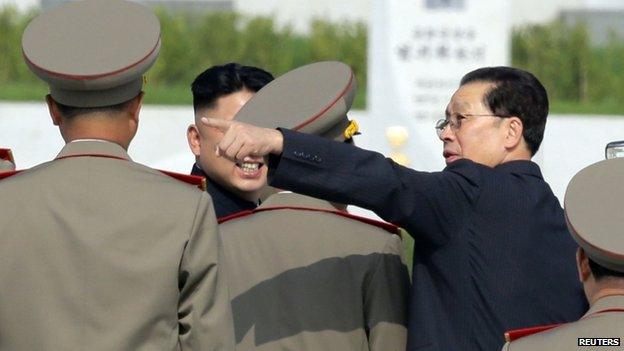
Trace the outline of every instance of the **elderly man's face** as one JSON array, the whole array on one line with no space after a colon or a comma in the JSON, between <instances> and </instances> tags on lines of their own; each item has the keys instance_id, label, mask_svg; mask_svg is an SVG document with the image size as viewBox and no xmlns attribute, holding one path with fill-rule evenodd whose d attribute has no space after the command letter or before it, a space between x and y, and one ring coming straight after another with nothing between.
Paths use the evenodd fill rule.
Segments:
<instances>
[{"instance_id":1,"label":"elderly man's face","mask_svg":"<svg viewBox=\"0 0 624 351\"><path fill-rule=\"evenodd\" d=\"M200 123L199 125L189 128L188 137L192 151L198 158L198 164L211 179L240 197L252 201L257 201L261 189L265 186L267 179L267 167L260 163L235 163L223 157L216 157L215 148L223 137L223 133L217 129L208 127ZM215 107L198 112L197 116L232 120L241 107L255 94L247 90L243 90L218 98Z\"/></svg>"},{"instance_id":2,"label":"elderly man's face","mask_svg":"<svg viewBox=\"0 0 624 351\"><path fill-rule=\"evenodd\" d=\"M492 111L487 106L484 99L485 94L493 87L492 83L474 82L462 86L455 92L446 109L446 119L451 121L441 133L440 138L444 144L443 155L447 165L461 158L466 158L478 163L493 167L503 162L506 150L504 144L506 132L506 128L502 118L494 116Z\"/></svg>"}]
</instances>

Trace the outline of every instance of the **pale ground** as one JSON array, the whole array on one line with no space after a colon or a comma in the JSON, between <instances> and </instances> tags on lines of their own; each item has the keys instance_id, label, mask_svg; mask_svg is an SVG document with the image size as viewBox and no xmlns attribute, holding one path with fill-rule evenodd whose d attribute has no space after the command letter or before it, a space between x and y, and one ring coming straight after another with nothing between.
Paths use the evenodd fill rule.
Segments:
<instances>
[{"instance_id":1,"label":"pale ground","mask_svg":"<svg viewBox=\"0 0 624 351\"><path fill-rule=\"evenodd\" d=\"M604 158L604 147L607 142L624 139L624 116L594 116L552 115L549 119L542 148L535 159L541 166L545 178L561 201L568 182L577 171L590 164ZM183 173L188 173L194 160L188 148L185 134L187 126L193 121L192 107L145 106L142 111L139 131L129 150L129 154L134 160L156 168L166 169ZM57 129L53 126L43 103L0 103L0 146L13 149L18 168L27 168L54 158L63 144ZM389 154L390 150L384 132L388 125L404 124L409 130L410 136L403 152L410 159L412 167L419 170L432 171L441 170L444 166L441 154L441 146L435 135L432 122L408 121L401 124L400 119L373 119L366 111L354 111L349 115L360 123L363 134L355 140L360 146Z\"/></svg>"}]
</instances>

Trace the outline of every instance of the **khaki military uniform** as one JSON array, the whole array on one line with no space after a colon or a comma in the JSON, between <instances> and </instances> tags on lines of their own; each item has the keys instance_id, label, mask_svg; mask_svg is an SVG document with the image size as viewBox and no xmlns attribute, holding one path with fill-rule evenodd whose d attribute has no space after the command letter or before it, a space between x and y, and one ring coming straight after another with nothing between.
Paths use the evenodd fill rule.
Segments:
<instances>
[{"instance_id":1,"label":"khaki military uniform","mask_svg":"<svg viewBox=\"0 0 624 351\"><path fill-rule=\"evenodd\" d=\"M402 261L402 243L395 226L373 225L338 211L328 202L292 193L280 193L270 197L253 212L249 211L222 221L220 228L225 253L237 345L237 350L367 350L404 351L406 342L406 305L409 283L407 269Z\"/></svg>"},{"instance_id":2,"label":"khaki military uniform","mask_svg":"<svg viewBox=\"0 0 624 351\"><path fill-rule=\"evenodd\" d=\"M0 181L0 351L51 350L129 351L146 350L233 350L231 315L220 255L220 247L212 203L206 193L145 166L132 162L124 150L116 144L102 141L76 141L66 145L55 160Z\"/></svg>"},{"instance_id":3,"label":"khaki military uniform","mask_svg":"<svg viewBox=\"0 0 624 351\"><path fill-rule=\"evenodd\" d=\"M559 326L546 331L505 344L502 351L570 351L577 350L581 351L594 350L617 351L624 351L624 306L624 295L618 295L614 296L608 296L600 299L595 302L587 313L579 321ZM620 346L578 346L578 338L620 338Z\"/></svg>"}]
</instances>

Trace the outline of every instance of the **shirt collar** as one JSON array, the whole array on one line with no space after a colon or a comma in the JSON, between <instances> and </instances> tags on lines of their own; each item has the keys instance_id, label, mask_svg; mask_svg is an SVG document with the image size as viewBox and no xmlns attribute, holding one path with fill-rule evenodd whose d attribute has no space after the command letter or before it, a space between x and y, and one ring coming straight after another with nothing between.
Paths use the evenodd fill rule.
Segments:
<instances>
[{"instance_id":1,"label":"shirt collar","mask_svg":"<svg viewBox=\"0 0 624 351\"><path fill-rule=\"evenodd\" d=\"M588 316L602 310L613 308L624 308L624 295L611 295L600 298L593 303L588 311L585 316Z\"/></svg>"},{"instance_id":2,"label":"shirt collar","mask_svg":"<svg viewBox=\"0 0 624 351\"><path fill-rule=\"evenodd\" d=\"M57 158L60 158L76 156L92 156L96 155L111 156L131 160L125 149L124 149L119 145L115 143L103 140L75 140L65 145L57 156Z\"/></svg>"}]
</instances>

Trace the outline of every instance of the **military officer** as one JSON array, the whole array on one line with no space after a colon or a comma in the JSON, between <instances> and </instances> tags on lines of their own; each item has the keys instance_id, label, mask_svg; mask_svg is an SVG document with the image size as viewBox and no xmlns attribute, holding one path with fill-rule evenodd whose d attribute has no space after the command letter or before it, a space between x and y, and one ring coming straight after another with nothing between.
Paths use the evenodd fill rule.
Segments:
<instances>
[{"instance_id":1,"label":"military officer","mask_svg":"<svg viewBox=\"0 0 624 351\"><path fill-rule=\"evenodd\" d=\"M12 151L9 149L4 148L0 148L0 172L13 171L15 168L14 159L13 161Z\"/></svg>"},{"instance_id":2,"label":"military officer","mask_svg":"<svg viewBox=\"0 0 624 351\"><path fill-rule=\"evenodd\" d=\"M235 63L228 64L211 67L198 75L192 84L193 101L196 123L189 126L187 130L188 145L195 156L196 161L190 174L205 177L207 181L207 191L212 197L217 217L222 217L245 210L254 209L258 204L264 189L271 188L266 185L267 168L263 163L255 162L233 162L224 158L216 157L214 153L215 144L219 142L223 135L218 129L205 127L199 122L199 118L203 116L231 120L244 104L259 90L274 79L271 74L257 67L245 66Z\"/></svg>"},{"instance_id":3,"label":"military officer","mask_svg":"<svg viewBox=\"0 0 624 351\"><path fill-rule=\"evenodd\" d=\"M345 206L297 194L283 192L271 196L256 209L221 219L220 231L224 245L238 350L367 350L404 351L406 343L406 320L409 277L402 259L402 245L397 226L351 215L345 211ZM324 62L306 66L287 73L264 87L236 114L236 120L273 127L282 126L352 144L352 138L357 132L357 124L347 119L346 113L352 104L355 88L353 73L348 66L337 62ZM308 155L304 155L311 162L319 162Z\"/></svg>"},{"instance_id":4,"label":"military officer","mask_svg":"<svg viewBox=\"0 0 624 351\"><path fill-rule=\"evenodd\" d=\"M215 217L210 197L205 192L131 160L126 151L137 130L142 99L143 75L157 58L161 46L159 21L145 6L123 0L69 2L39 15L26 27L22 40L23 54L28 67L51 88L47 101L52 120L67 143L55 159L0 181L0 350L233 350L233 329Z\"/></svg>"},{"instance_id":5,"label":"military officer","mask_svg":"<svg viewBox=\"0 0 624 351\"><path fill-rule=\"evenodd\" d=\"M510 331L506 336L508 340L502 350L515 351L527 350L536 351L602 350L624 350L623 340L624 336L624 237L621 232L624 227L621 203L624 196L624 189L621 185L624 174L624 159L619 158L599 162L582 170L574 176L567 188L564 202L566 218L572 236L580 246L576 256L578 273L590 305L589 310L578 322Z\"/></svg>"}]
</instances>

